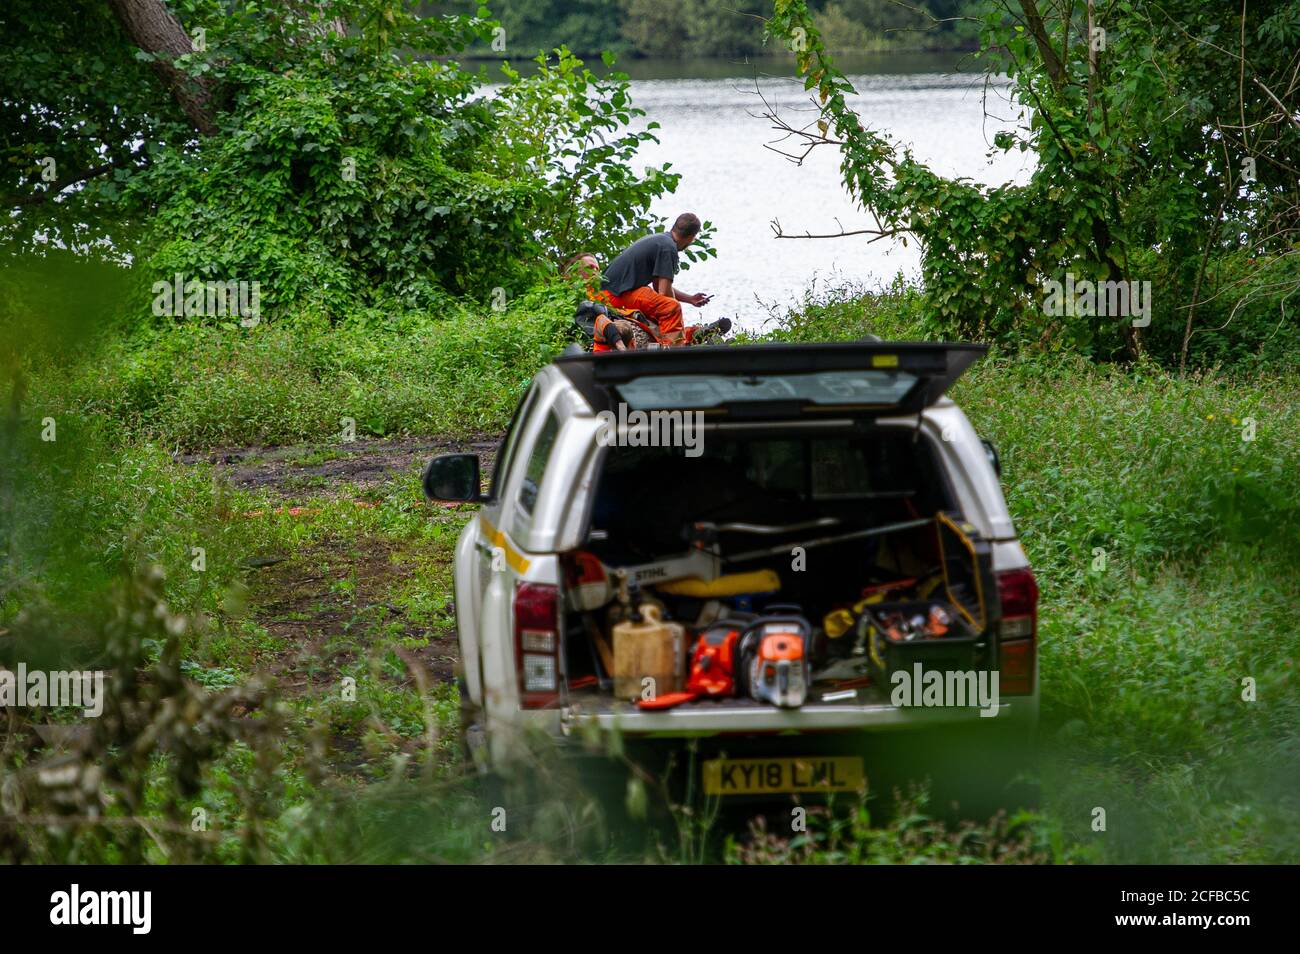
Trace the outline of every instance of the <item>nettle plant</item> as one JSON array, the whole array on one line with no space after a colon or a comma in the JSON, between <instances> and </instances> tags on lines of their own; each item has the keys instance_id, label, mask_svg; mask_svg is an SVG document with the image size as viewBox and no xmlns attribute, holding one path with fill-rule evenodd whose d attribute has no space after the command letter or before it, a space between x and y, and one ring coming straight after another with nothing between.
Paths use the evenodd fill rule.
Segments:
<instances>
[{"instance_id":1,"label":"nettle plant","mask_svg":"<svg viewBox=\"0 0 1300 954\"><path fill-rule=\"evenodd\" d=\"M912 236L921 246L926 311L938 334L1076 349L1103 358L1134 356L1145 349L1186 360L1196 309L1209 299L1206 265L1245 246L1263 262L1293 257L1298 208L1294 178L1287 180L1287 150L1300 146L1286 113L1269 100L1270 84L1287 95L1292 88L1279 84L1290 60L1283 44L1300 38L1298 10L1253 15L1236 25L1230 4L1172 1L1161 7L1140 0L1099 3L1052 0L991 3L979 23L982 61L987 78L1007 77L1015 126L994 136L993 150L1032 152L1037 163L1028 183L989 187L942 177L862 120L848 103L855 90L828 55L804 0L776 0L765 36L795 53L799 71L821 112L816 122L797 129L771 117L807 149L827 143L840 148L843 180L856 201L877 219L873 236ZM1068 272L1078 282L1154 282L1154 327L1148 332L1123 316L1070 311L1057 315L1044 308L1044 283L1063 280ZM1244 218L1256 224L1234 234L1227 224ZM1221 35L1239 25L1242 45ZM1244 81L1228 83L1221 76L1228 69ZM1252 178L1240 171L1250 155Z\"/></svg>"}]
</instances>

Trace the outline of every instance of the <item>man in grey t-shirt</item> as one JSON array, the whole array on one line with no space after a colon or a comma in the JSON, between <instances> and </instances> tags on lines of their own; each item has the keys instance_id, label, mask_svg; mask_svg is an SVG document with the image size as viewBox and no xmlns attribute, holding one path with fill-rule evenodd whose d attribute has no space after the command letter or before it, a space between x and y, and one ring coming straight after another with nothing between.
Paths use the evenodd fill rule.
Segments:
<instances>
[{"instance_id":1,"label":"man in grey t-shirt","mask_svg":"<svg viewBox=\"0 0 1300 954\"><path fill-rule=\"evenodd\" d=\"M681 302L700 307L710 299L706 294L687 294L674 288L673 281L679 265L679 252L689 246L698 235L701 225L699 218L691 212L679 215L670 231L642 237L613 259L606 270L601 286L610 303L620 308L638 310L657 323L663 343L673 345L685 342Z\"/></svg>"}]
</instances>

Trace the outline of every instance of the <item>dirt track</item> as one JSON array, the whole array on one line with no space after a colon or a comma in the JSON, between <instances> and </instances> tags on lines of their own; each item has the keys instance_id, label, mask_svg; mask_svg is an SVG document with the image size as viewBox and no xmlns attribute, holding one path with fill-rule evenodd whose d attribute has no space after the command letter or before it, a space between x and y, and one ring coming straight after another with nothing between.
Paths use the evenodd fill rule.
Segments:
<instances>
[{"instance_id":1,"label":"dirt track","mask_svg":"<svg viewBox=\"0 0 1300 954\"><path fill-rule=\"evenodd\" d=\"M212 463L232 484L243 489L272 491L286 497L336 495L352 484L363 489L377 486L421 467L432 457L446 453L478 453L485 473L490 472L499 437L481 434L468 439L432 438L409 438L397 440L359 440L347 443L269 447L217 448L204 453L177 456L178 461L189 464L200 462Z\"/></svg>"},{"instance_id":2,"label":"dirt track","mask_svg":"<svg viewBox=\"0 0 1300 954\"><path fill-rule=\"evenodd\" d=\"M336 681L340 668L385 646L399 645L408 665L419 662L435 682L451 681L459 657L449 579L429 597L448 601L442 612L413 614L393 595L409 589L418 567L450 557L446 549L415 548L382 536L367 534L331 536L290 553L250 554L247 560L251 620L268 633L273 650L258 653L257 669L274 675L282 690L292 693L321 689ZM364 498L389 485L411 481L429 459L443 453L478 453L483 473L490 474L499 438L485 434L465 439L430 437L393 440L361 440L344 444L227 448L176 457L181 464L212 463L218 474L237 488L282 499L288 513L310 520L322 504L354 497L359 506L375 506ZM431 520L453 517L430 507ZM254 520L266 511L258 510L241 516Z\"/></svg>"}]
</instances>

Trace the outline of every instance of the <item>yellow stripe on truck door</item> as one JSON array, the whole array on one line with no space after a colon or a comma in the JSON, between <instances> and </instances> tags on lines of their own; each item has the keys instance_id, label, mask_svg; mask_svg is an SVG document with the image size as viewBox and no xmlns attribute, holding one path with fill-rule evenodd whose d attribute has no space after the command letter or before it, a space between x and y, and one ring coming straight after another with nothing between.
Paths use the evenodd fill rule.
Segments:
<instances>
[{"instance_id":1,"label":"yellow stripe on truck door","mask_svg":"<svg viewBox=\"0 0 1300 954\"><path fill-rule=\"evenodd\" d=\"M479 518L484 536L490 542L492 546L501 549L509 566L521 575L526 573L530 563L501 530L497 529L480 511Z\"/></svg>"}]
</instances>

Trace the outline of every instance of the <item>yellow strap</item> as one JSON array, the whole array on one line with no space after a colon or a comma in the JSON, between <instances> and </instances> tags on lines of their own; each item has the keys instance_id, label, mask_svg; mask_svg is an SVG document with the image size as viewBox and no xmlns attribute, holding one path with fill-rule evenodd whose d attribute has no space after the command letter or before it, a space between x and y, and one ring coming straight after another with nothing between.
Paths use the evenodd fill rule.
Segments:
<instances>
[{"instance_id":1,"label":"yellow strap","mask_svg":"<svg viewBox=\"0 0 1300 954\"><path fill-rule=\"evenodd\" d=\"M978 631L983 631L987 617L978 557L975 547L966 532L941 511L935 514L944 587L948 600L958 611ZM948 572L946 553L943 543L943 534L938 528L944 525L949 527L969 554L973 571L979 619L975 619L966 607L954 597Z\"/></svg>"},{"instance_id":2,"label":"yellow strap","mask_svg":"<svg viewBox=\"0 0 1300 954\"><path fill-rule=\"evenodd\" d=\"M661 592L676 595L699 598L708 598L734 596L748 593L775 592L780 589L780 580L778 575L769 568L745 573L724 575L710 581L694 577L658 584L657 589Z\"/></svg>"}]
</instances>

